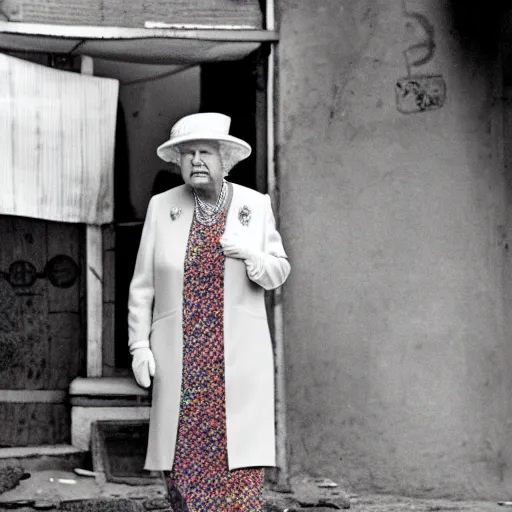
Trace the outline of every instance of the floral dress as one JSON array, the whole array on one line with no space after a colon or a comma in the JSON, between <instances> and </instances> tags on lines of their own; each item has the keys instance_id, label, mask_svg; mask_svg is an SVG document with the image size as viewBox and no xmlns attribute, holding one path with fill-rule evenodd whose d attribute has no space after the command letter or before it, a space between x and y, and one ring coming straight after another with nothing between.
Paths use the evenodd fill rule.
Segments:
<instances>
[{"instance_id":1,"label":"floral dress","mask_svg":"<svg viewBox=\"0 0 512 512\"><path fill-rule=\"evenodd\" d=\"M220 213L215 223L211 225L202 224L195 214L190 231L184 269L183 316L183 371L180 414L174 464L169 483L170 498L174 511L203 512L254 512L262 510L263 469L257 468L228 469L225 400L224 349L223 319L224 313L224 256L219 242L225 227L226 211Z\"/></svg>"}]
</instances>

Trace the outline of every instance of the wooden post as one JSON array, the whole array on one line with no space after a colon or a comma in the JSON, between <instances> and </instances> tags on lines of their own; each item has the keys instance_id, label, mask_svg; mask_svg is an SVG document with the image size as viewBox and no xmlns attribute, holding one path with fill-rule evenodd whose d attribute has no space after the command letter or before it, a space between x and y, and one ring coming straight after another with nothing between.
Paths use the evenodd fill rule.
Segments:
<instances>
[{"instance_id":1,"label":"wooden post","mask_svg":"<svg viewBox=\"0 0 512 512\"><path fill-rule=\"evenodd\" d=\"M285 377L284 323L282 289L274 289L273 306L273 334L275 346L276 389L275 393L276 431L277 466L278 470L276 488L287 491L290 487L289 477L288 442L286 419L287 415ZM276 75L277 70L275 65L276 53L276 45L272 42L268 56L267 79L267 189L275 209L276 222L279 223L279 189L277 181L275 146L276 121L275 117ZM274 0L266 0L266 29L272 31L276 29Z\"/></svg>"},{"instance_id":2,"label":"wooden post","mask_svg":"<svg viewBox=\"0 0 512 512\"><path fill-rule=\"evenodd\" d=\"M87 312L87 377L100 377L102 374L102 324L103 310L102 306L103 296L103 290L102 233L101 226L86 225L86 280ZM87 75L93 75L93 58L86 56L81 56L81 73Z\"/></svg>"}]
</instances>

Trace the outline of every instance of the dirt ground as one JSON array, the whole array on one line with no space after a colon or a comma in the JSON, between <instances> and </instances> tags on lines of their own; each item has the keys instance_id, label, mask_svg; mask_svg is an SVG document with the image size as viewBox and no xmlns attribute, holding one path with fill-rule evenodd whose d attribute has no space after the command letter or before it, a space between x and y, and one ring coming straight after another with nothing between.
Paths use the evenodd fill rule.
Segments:
<instances>
[{"instance_id":1,"label":"dirt ground","mask_svg":"<svg viewBox=\"0 0 512 512\"><path fill-rule=\"evenodd\" d=\"M512 511L512 506L500 505L496 502L468 501L455 501L440 499L423 499L365 493L351 494L338 487L319 487L319 480L306 476L293 478L291 482L292 492L284 493L267 490L266 495L269 505L269 512L284 512L305 511L328 512L334 510L334 506L360 512L399 512L406 511L423 512L446 511L501 512ZM31 471L31 477L23 481L13 490L0 494L0 511L4 502L23 500L35 500L39 503L53 503L57 509L60 502L67 500L105 498L127 498L145 503L163 498L166 492L163 484L154 484L143 486L134 486L109 483L93 477L80 476L73 472L56 470ZM17 508L21 512L32 512L35 508L29 507Z\"/></svg>"},{"instance_id":2,"label":"dirt ground","mask_svg":"<svg viewBox=\"0 0 512 512\"><path fill-rule=\"evenodd\" d=\"M71 471L47 469L49 470L30 471L31 476L26 480L22 480L17 487L0 495L0 512L2 508L2 502L25 500L35 500L37 504L52 504L57 508L62 501L87 499L110 498L126 498L143 501L150 499L163 498L166 492L163 485L154 484L142 486L135 486L105 482L100 477L99 481L93 477L80 476ZM30 507L16 509L21 512L33 512L34 508Z\"/></svg>"},{"instance_id":3,"label":"dirt ground","mask_svg":"<svg viewBox=\"0 0 512 512\"><path fill-rule=\"evenodd\" d=\"M393 496L368 495L351 499L351 510L363 512L380 512L403 511L425 512L442 511L466 511L483 512L500 511L505 512L509 508L501 506L494 502L467 501L461 502L446 500L426 500Z\"/></svg>"},{"instance_id":4,"label":"dirt ground","mask_svg":"<svg viewBox=\"0 0 512 512\"><path fill-rule=\"evenodd\" d=\"M332 487L321 487L323 484L336 483L329 480L318 479L307 476L296 476L290 481L292 493L288 494L277 493L269 490L266 492L269 503L276 504L275 512L281 512L287 509L291 512L304 510L330 512L335 505L340 509L348 509L360 512L403 512L407 511L422 512L446 511L501 512L512 511L512 501L501 505L497 502L471 501L456 501L444 499L423 499L392 495L384 495L360 492L354 495L340 486Z\"/></svg>"}]
</instances>

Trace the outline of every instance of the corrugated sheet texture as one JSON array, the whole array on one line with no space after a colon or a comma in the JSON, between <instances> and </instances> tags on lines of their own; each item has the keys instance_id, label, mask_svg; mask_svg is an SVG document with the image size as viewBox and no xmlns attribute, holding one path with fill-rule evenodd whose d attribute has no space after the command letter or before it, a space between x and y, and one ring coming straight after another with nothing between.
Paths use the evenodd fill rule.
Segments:
<instances>
[{"instance_id":1,"label":"corrugated sheet texture","mask_svg":"<svg viewBox=\"0 0 512 512\"><path fill-rule=\"evenodd\" d=\"M0 54L0 214L23 216L57 221L102 224L111 222L113 218L113 163L118 87L117 80L97 78L56 70Z\"/></svg>"},{"instance_id":2,"label":"corrugated sheet texture","mask_svg":"<svg viewBox=\"0 0 512 512\"><path fill-rule=\"evenodd\" d=\"M249 28L262 28L262 16L259 0L147 0L140 2L128 0L8 0L4 2L3 9L12 21L16 21L57 24L133 27L144 27L145 22L159 22L171 24L237 26L243 26Z\"/></svg>"}]
</instances>

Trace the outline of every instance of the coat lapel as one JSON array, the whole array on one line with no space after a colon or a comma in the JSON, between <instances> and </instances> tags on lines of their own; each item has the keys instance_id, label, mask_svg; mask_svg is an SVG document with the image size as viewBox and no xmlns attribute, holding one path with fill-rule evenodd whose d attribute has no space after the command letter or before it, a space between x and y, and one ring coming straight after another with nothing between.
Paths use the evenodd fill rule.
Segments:
<instances>
[{"instance_id":1,"label":"coat lapel","mask_svg":"<svg viewBox=\"0 0 512 512\"><path fill-rule=\"evenodd\" d=\"M166 206L166 213L165 230L167 234L166 239L166 244L170 249L169 256L179 262L184 262L185 260L189 235L194 213L194 200L191 191L186 187L182 187L177 196L170 196L169 201ZM172 214L179 211L179 216Z\"/></svg>"}]
</instances>

